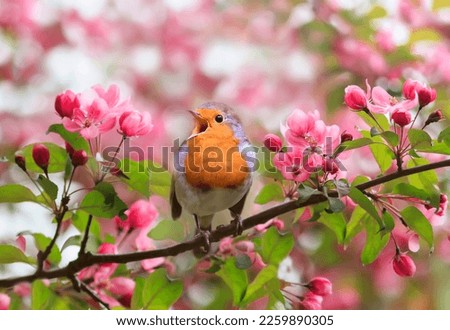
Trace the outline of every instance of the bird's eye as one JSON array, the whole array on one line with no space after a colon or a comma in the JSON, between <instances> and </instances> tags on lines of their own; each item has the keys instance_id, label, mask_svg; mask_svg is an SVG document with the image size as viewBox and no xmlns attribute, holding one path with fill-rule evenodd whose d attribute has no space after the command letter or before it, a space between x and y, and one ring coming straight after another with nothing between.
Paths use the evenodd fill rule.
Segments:
<instances>
[{"instance_id":1,"label":"bird's eye","mask_svg":"<svg viewBox=\"0 0 450 330\"><path fill-rule=\"evenodd\" d=\"M215 121L218 123L224 122L223 121L224 119L222 115L218 115L215 117Z\"/></svg>"}]
</instances>

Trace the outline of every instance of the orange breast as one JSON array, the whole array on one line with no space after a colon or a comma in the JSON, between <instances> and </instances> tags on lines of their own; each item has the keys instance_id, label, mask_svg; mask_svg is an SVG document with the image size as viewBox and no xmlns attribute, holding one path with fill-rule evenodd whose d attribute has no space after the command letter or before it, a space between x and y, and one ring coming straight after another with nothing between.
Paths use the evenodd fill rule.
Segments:
<instances>
[{"instance_id":1,"label":"orange breast","mask_svg":"<svg viewBox=\"0 0 450 330\"><path fill-rule=\"evenodd\" d=\"M231 188L239 186L248 178L249 172L248 164L239 151L238 145L239 140L234 137L231 128L224 126L219 129L205 132L193 138L188 141L188 153L185 161L187 181L193 186L204 189L219 188Z\"/></svg>"}]
</instances>

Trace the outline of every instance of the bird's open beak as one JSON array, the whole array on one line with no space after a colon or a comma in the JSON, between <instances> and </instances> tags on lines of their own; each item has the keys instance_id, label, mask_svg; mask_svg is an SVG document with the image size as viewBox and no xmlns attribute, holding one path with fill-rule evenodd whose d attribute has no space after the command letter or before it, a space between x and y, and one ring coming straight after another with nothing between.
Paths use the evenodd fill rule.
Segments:
<instances>
[{"instance_id":1,"label":"bird's open beak","mask_svg":"<svg viewBox=\"0 0 450 330\"><path fill-rule=\"evenodd\" d=\"M197 112L189 110L189 114L190 112L193 116L194 117L196 126L195 126L193 131L191 135L189 136L187 140L188 140L203 133L204 132L208 129L209 125L208 121L199 114Z\"/></svg>"}]
</instances>

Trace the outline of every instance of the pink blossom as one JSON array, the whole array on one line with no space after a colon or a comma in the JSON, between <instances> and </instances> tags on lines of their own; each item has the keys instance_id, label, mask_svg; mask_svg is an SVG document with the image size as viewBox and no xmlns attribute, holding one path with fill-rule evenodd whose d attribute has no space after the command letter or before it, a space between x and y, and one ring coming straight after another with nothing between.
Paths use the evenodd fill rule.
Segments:
<instances>
[{"instance_id":1,"label":"pink blossom","mask_svg":"<svg viewBox=\"0 0 450 330\"><path fill-rule=\"evenodd\" d=\"M120 131L124 136L129 137L133 137L145 135L149 133L152 130L153 126L151 122L151 118L150 113L146 112L141 113L137 111L126 111L120 116L119 123L120 127Z\"/></svg>"},{"instance_id":2,"label":"pink blossom","mask_svg":"<svg viewBox=\"0 0 450 330\"><path fill-rule=\"evenodd\" d=\"M275 152L279 152L282 148L283 143L282 142L280 137L274 134L267 134L264 138L264 146L269 150Z\"/></svg>"},{"instance_id":3,"label":"pink blossom","mask_svg":"<svg viewBox=\"0 0 450 330\"><path fill-rule=\"evenodd\" d=\"M11 300L9 296L3 293L0 293L0 310L8 310Z\"/></svg>"},{"instance_id":4,"label":"pink blossom","mask_svg":"<svg viewBox=\"0 0 450 330\"><path fill-rule=\"evenodd\" d=\"M371 112L376 113L383 113L381 114L389 113L393 113L397 111L401 111L405 112L410 110L417 106L418 102L417 95L412 99L408 99L401 101L399 101L384 90L382 87L377 86L372 89L371 96L371 101L373 102L368 103L368 108Z\"/></svg>"},{"instance_id":5,"label":"pink blossom","mask_svg":"<svg viewBox=\"0 0 450 330\"><path fill-rule=\"evenodd\" d=\"M306 171L303 167L303 154L302 150L298 147L290 147L291 150L283 153L278 153L274 156L273 161L274 165L281 173L285 179L294 181L298 182L302 182L306 181L309 177L310 173Z\"/></svg>"},{"instance_id":6,"label":"pink blossom","mask_svg":"<svg viewBox=\"0 0 450 330\"><path fill-rule=\"evenodd\" d=\"M115 114L109 111L106 101L100 98L96 98L90 104L81 104L80 108L74 109L72 118L63 117L63 125L68 131L75 132L79 132L84 138L89 139L97 137L100 133L104 133L110 130L115 126L116 120Z\"/></svg>"},{"instance_id":7,"label":"pink blossom","mask_svg":"<svg viewBox=\"0 0 450 330\"><path fill-rule=\"evenodd\" d=\"M415 252L419 251L420 247L419 241L419 237L418 235L414 233L415 234L410 235L408 239L408 247L411 252Z\"/></svg>"},{"instance_id":8,"label":"pink blossom","mask_svg":"<svg viewBox=\"0 0 450 330\"><path fill-rule=\"evenodd\" d=\"M26 282L22 282L14 286L14 290L13 288L14 293L21 297L28 297L31 293L31 284Z\"/></svg>"},{"instance_id":9,"label":"pink blossom","mask_svg":"<svg viewBox=\"0 0 450 330\"><path fill-rule=\"evenodd\" d=\"M284 223L282 220L278 219L272 219L266 222L267 223L257 225L254 227L256 231L263 232L268 228L272 226L274 226L280 231L284 229Z\"/></svg>"},{"instance_id":10,"label":"pink blossom","mask_svg":"<svg viewBox=\"0 0 450 330\"><path fill-rule=\"evenodd\" d=\"M135 283L132 279L125 277L115 277L110 280L109 285L109 291L113 294L117 296L132 296L135 287Z\"/></svg>"},{"instance_id":11,"label":"pink blossom","mask_svg":"<svg viewBox=\"0 0 450 330\"><path fill-rule=\"evenodd\" d=\"M420 107L423 107L434 101L436 98L436 90L427 86L419 81L408 79L403 86L402 92L404 97L409 100L414 100L417 94L419 102Z\"/></svg>"},{"instance_id":12,"label":"pink blossom","mask_svg":"<svg viewBox=\"0 0 450 330\"><path fill-rule=\"evenodd\" d=\"M436 215L440 216L444 216L448 207L448 199L447 195L443 194L440 194L440 200L439 207L436 211Z\"/></svg>"},{"instance_id":13,"label":"pink blossom","mask_svg":"<svg viewBox=\"0 0 450 330\"><path fill-rule=\"evenodd\" d=\"M74 109L79 108L80 104L80 102L77 95L73 92L70 90L68 90L58 95L57 96L55 100L55 109L61 118L66 118L64 117L72 118L74 110Z\"/></svg>"},{"instance_id":14,"label":"pink blossom","mask_svg":"<svg viewBox=\"0 0 450 330\"><path fill-rule=\"evenodd\" d=\"M320 296L324 296L332 294L332 284L327 278L321 277L315 277L305 286L314 294Z\"/></svg>"},{"instance_id":15,"label":"pink blossom","mask_svg":"<svg viewBox=\"0 0 450 330\"><path fill-rule=\"evenodd\" d=\"M155 247L152 240L143 232L138 235L138 236L135 241L136 246L138 251L146 251L150 250L155 249ZM166 258L160 257L156 258L148 259L141 261L141 265L144 270L148 272L151 272L156 268L164 264Z\"/></svg>"},{"instance_id":16,"label":"pink blossom","mask_svg":"<svg viewBox=\"0 0 450 330\"><path fill-rule=\"evenodd\" d=\"M302 306L307 310L321 310L322 308L322 304L323 300L322 296L317 295L311 292L307 292L309 293L306 293L302 301Z\"/></svg>"},{"instance_id":17,"label":"pink blossom","mask_svg":"<svg viewBox=\"0 0 450 330\"><path fill-rule=\"evenodd\" d=\"M395 50L396 46L396 45L393 39L393 32L391 31L384 30L380 30L376 32L375 40L377 45L381 50L389 53Z\"/></svg>"},{"instance_id":18,"label":"pink blossom","mask_svg":"<svg viewBox=\"0 0 450 330\"><path fill-rule=\"evenodd\" d=\"M117 253L117 249L115 245L110 243L102 243L99 247L97 251L100 254L115 254Z\"/></svg>"},{"instance_id":19,"label":"pink blossom","mask_svg":"<svg viewBox=\"0 0 450 330\"><path fill-rule=\"evenodd\" d=\"M109 109L113 109L119 105L120 95L120 91L118 86L114 84L113 84L106 90L100 85L96 85L91 88L97 93L97 94L100 98L104 100L109 108Z\"/></svg>"},{"instance_id":20,"label":"pink blossom","mask_svg":"<svg viewBox=\"0 0 450 330\"><path fill-rule=\"evenodd\" d=\"M144 200L139 200L134 202L125 213L128 217L129 225L133 228L141 229L142 228L147 228L153 224L154 224L159 214L156 208L151 201Z\"/></svg>"},{"instance_id":21,"label":"pink blossom","mask_svg":"<svg viewBox=\"0 0 450 330\"><path fill-rule=\"evenodd\" d=\"M302 146L306 146L312 143L317 143L320 141L316 141L316 122L320 121L320 114L316 109L315 111L306 113L299 109L296 109L291 113L287 119L285 132L284 133L287 141L292 145Z\"/></svg>"},{"instance_id":22,"label":"pink blossom","mask_svg":"<svg viewBox=\"0 0 450 330\"><path fill-rule=\"evenodd\" d=\"M18 235L16 238L16 242L17 246L21 249L22 252L25 252L26 248L26 240L24 236L25 235Z\"/></svg>"},{"instance_id":23,"label":"pink blossom","mask_svg":"<svg viewBox=\"0 0 450 330\"><path fill-rule=\"evenodd\" d=\"M393 268L396 274L397 273L399 276L404 277L410 277L414 275L416 271L416 266L414 262L411 257L410 257L404 253L397 253L393 260Z\"/></svg>"},{"instance_id":24,"label":"pink blossom","mask_svg":"<svg viewBox=\"0 0 450 330\"><path fill-rule=\"evenodd\" d=\"M219 250L221 254L226 255L231 254L233 250L233 244L232 246L233 240L231 237L226 237L222 239L219 244Z\"/></svg>"},{"instance_id":25,"label":"pink blossom","mask_svg":"<svg viewBox=\"0 0 450 330\"><path fill-rule=\"evenodd\" d=\"M359 111L365 109L367 106L367 96L365 92L358 86L354 85L350 85L345 88L345 91L344 100L346 104L351 110L355 111Z\"/></svg>"}]
</instances>

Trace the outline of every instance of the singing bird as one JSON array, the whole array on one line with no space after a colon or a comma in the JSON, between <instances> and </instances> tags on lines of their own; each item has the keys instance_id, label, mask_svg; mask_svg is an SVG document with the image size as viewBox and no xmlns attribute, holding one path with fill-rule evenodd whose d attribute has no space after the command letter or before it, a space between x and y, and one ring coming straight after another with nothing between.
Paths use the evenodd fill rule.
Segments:
<instances>
[{"instance_id":1,"label":"singing bird","mask_svg":"<svg viewBox=\"0 0 450 330\"><path fill-rule=\"evenodd\" d=\"M241 213L244 206L245 200L252 183L252 173L255 157L255 153L244 131L240 121L232 109L226 104L215 102L208 102L189 112L194 116L195 126L191 134L175 153L175 170L172 181L170 198L172 217L175 220L179 218L183 208L194 216L196 227L196 233L202 235L204 239L204 246L196 252L207 253L210 248L209 235L213 218L216 212L228 209L235 225L235 235L240 235L242 231Z\"/></svg>"}]
</instances>

